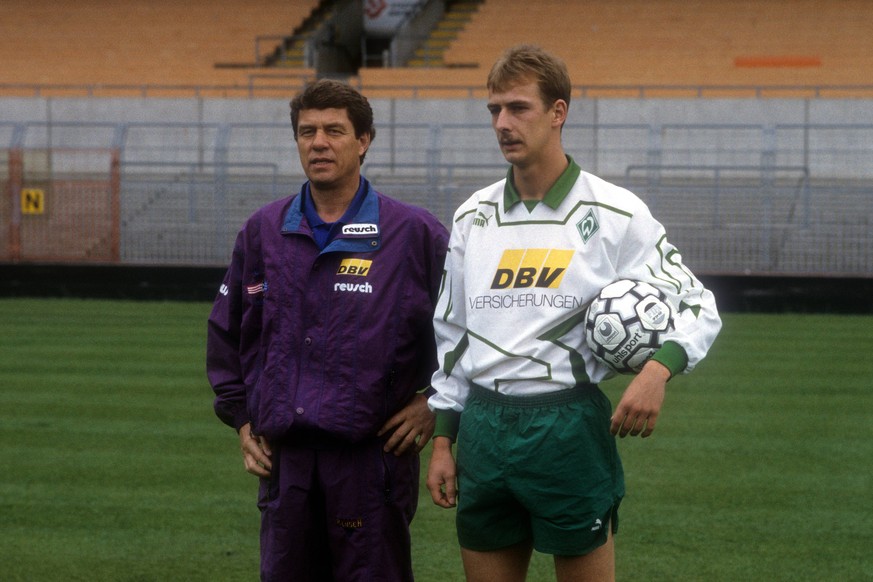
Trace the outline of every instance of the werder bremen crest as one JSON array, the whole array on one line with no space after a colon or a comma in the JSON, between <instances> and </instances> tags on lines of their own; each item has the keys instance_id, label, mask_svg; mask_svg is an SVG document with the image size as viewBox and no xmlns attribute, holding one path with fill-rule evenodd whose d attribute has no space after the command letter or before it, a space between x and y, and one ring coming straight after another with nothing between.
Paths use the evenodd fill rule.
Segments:
<instances>
[{"instance_id":1,"label":"werder bremen crest","mask_svg":"<svg viewBox=\"0 0 873 582\"><path fill-rule=\"evenodd\" d=\"M577 228L584 243L587 243L589 240L599 228L599 224L595 215L591 208L581 221L576 224Z\"/></svg>"}]
</instances>

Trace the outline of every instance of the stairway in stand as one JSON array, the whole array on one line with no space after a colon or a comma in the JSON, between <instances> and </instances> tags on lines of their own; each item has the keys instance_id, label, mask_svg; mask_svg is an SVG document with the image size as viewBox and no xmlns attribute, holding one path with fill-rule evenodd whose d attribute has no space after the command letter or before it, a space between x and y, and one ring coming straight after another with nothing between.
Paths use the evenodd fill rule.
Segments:
<instances>
[{"instance_id":1,"label":"stairway in stand","mask_svg":"<svg viewBox=\"0 0 873 582\"><path fill-rule=\"evenodd\" d=\"M460 0L462 1L447 2L446 11L443 17L427 38L415 52L413 57L408 61L407 66L414 68L430 68L446 66L444 54L451 44L470 21L484 0Z\"/></svg>"}]
</instances>

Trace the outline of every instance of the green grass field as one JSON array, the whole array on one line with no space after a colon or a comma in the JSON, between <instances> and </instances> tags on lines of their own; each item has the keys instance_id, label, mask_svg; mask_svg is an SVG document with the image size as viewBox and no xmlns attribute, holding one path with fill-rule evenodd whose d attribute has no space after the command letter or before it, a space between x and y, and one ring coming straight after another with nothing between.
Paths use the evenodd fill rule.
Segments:
<instances>
[{"instance_id":1,"label":"green grass field","mask_svg":"<svg viewBox=\"0 0 873 582\"><path fill-rule=\"evenodd\" d=\"M0 307L0 581L240 581L257 579L257 537L256 480L243 471L235 434L214 417L204 367L206 303L4 299ZM620 440L628 487L616 543L618 580L675 581L811 580L848 581L873 580L873 316L725 314L725 328L707 360L692 375L672 380L658 428L653 438ZM451 512L435 508L424 488L413 529L415 569L419 582L451 582L463 579ZM530 581L552 580L550 557L535 554ZM623 386L619 379L603 385L615 404Z\"/></svg>"}]
</instances>

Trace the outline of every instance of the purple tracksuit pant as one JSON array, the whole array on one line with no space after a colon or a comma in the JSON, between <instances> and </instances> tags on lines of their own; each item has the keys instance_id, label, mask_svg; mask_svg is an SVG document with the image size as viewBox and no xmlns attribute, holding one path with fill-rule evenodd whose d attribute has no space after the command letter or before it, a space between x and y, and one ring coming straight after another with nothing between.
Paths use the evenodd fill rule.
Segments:
<instances>
[{"instance_id":1,"label":"purple tracksuit pant","mask_svg":"<svg viewBox=\"0 0 873 582\"><path fill-rule=\"evenodd\" d=\"M410 553L409 526L417 505L419 473L419 456L412 452L399 457L382 451L384 440L373 438L354 444L342 443L326 444L323 436L310 439L293 438L273 444L271 478L261 480L258 506L261 511L261 579L265 581L300 582L401 582L413 580Z\"/></svg>"}]
</instances>

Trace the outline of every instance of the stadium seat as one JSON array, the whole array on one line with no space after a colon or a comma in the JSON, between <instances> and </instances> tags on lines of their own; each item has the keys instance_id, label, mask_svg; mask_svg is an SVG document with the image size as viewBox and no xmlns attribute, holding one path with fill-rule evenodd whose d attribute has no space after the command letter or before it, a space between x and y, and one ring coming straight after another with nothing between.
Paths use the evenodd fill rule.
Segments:
<instances>
[{"instance_id":1,"label":"stadium seat","mask_svg":"<svg viewBox=\"0 0 873 582\"><path fill-rule=\"evenodd\" d=\"M3 33L0 37L0 60L3 64L2 84L106 85L179 85L196 86L245 84L256 60L256 38L271 37L261 48L266 53L294 30L318 4L318 0L239 2L235 0L187 0L183 2L141 2L137 0L119 0L108 3L84 2L62 8L47 0L9 3L3 7Z\"/></svg>"}]
</instances>

